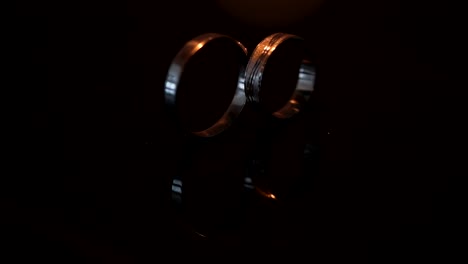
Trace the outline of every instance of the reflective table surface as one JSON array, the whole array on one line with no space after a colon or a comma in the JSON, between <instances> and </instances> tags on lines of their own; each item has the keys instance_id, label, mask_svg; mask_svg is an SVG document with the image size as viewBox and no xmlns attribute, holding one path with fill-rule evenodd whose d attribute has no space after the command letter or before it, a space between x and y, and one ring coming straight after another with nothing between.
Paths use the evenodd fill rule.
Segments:
<instances>
[{"instance_id":1,"label":"reflective table surface","mask_svg":"<svg viewBox=\"0 0 468 264\"><path fill-rule=\"evenodd\" d=\"M452 244L455 225L445 225L453 216L449 207L451 188L445 177L453 175L441 161L439 147L452 138L443 136L443 131L455 131L451 125L452 109L440 106L447 96L446 90L453 82L446 76L456 72L453 60L459 57L455 39L450 36L449 29L457 29L456 16L449 16L444 2L426 1L418 5L400 4L396 1L322 1L320 7L293 0L288 8L279 0L238 6L232 1L184 1L99 1L72 2L45 1L17 4L18 41L19 91L29 87L32 93L19 107L27 106L29 115L16 121L28 124L28 130L13 126L22 138L8 157L2 179L6 180L1 199L3 252L19 262L90 263L145 263L162 261L189 262L211 259L222 261L239 257L261 257L262 261L278 260L283 256L319 263L372 263L435 260L445 264L451 255L444 248ZM227 182L209 180L236 178L249 203L230 218L237 225L205 238L192 232L185 219L178 217L172 206L172 179L187 141L164 112L164 88L167 71L175 55L189 39L210 32L228 35L240 41L251 52L262 39L276 32L283 32L303 37L309 56L317 65L316 86L303 115L285 122L277 122L256 109L244 109L235 125L197 150L187 171L197 176L210 175L206 182L214 190ZM196 213L202 225L217 222ZM224 204L214 196L207 210Z\"/></svg>"}]
</instances>

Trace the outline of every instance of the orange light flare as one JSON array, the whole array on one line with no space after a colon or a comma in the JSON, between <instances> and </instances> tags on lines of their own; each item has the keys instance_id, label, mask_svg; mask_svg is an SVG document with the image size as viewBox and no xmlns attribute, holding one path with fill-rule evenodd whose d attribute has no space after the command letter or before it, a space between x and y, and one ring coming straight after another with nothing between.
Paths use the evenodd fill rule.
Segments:
<instances>
[{"instance_id":1,"label":"orange light flare","mask_svg":"<svg viewBox=\"0 0 468 264\"><path fill-rule=\"evenodd\" d=\"M275 200L277 199L275 195L269 192L264 191L258 188L256 188L257 192L263 196L270 199Z\"/></svg>"}]
</instances>

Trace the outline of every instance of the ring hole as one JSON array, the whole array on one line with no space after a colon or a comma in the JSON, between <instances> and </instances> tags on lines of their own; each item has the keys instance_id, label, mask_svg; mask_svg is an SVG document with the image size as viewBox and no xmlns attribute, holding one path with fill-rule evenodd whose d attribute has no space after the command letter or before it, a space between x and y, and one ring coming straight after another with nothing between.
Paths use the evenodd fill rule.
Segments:
<instances>
[{"instance_id":1,"label":"ring hole","mask_svg":"<svg viewBox=\"0 0 468 264\"><path fill-rule=\"evenodd\" d=\"M179 119L183 127L192 132L202 131L210 127L220 119L228 108L232 101L238 85L240 71L246 58L245 54L234 40L226 38L219 38L211 41L201 48L197 53L193 55L186 64L179 85L177 97L177 108Z\"/></svg>"},{"instance_id":2,"label":"ring hole","mask_svg":"<svg viewBox=\"0 0 468 264\"><path fill-rule=\"evenodd\" d=\"M303 41L298 39L287 39L277 47L268 59L264 70L260 92L259 94L262 107L267 112L272 113L279 110L288 103L294 93L297 85L300 67L305 54Z\"/></svg>"}]
</instances>

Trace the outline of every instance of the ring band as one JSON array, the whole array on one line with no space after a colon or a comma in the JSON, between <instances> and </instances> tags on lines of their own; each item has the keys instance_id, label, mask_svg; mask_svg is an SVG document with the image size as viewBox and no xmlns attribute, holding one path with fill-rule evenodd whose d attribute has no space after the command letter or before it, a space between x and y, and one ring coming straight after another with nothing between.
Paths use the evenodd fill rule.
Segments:
<instances>
[{"instance_id":1,"label":"ring band","mask_svg":"<svg viewBox=\"0 0 468 264\"><path fill-rule=\"evenodd\" d=\"M275 33L275 34L268 36L257 45L247 65L245 73L245 90L248 102L261 104L260 93L262 87L262 83L264 75L265 67L272 54L274 54L275 50L287 40L296 40L303 41L303 39L295 35L280 33ZM273 116L281 119L285 119L291 117L299 112L303 102L308 100L314 88L315 78L315 70L310 61L303 59L299 70L298 79L294 92L286 104L281 108L273 113Z\"/></svg>"},{"instance_id":2,"label":"ring band","mask_svg":"<svg viewBox=\"0 0 468 264\"><path fill-rule=\"evenodd\" d=\"M219 39L225 39L232 40L239 48L239 54L245 55L245 58L241 58L243 62L247 61L247 49L238 41L230 37L224 35L213 33L209 33L198 36L186 43L173 60L169 68L165 83L165 104L171 108L175 108L177 101L177 97L179 90L180 81L187 63L197 52L204 48L205 45L214 40ZM211 137L220 133L230 126L235 118L240 114L246 102L245 92L244 91L244 83L245 63L239 65L240 69L238 82L233 99L221 118L209 127L200 131L189 131L197 136L204 137Z\"/></svg>"}]
</instances>

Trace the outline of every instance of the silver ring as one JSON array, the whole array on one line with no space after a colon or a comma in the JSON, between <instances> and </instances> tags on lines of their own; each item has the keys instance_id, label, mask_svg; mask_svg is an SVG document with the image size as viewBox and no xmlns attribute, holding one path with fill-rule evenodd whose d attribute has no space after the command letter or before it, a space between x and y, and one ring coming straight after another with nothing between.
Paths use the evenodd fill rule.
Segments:
<instances>
[{"instance_id":1,"label":"silver ring","mask_svg":"<svg viewBox=\"0 0 468 264\"><path fill-rule=\"evenodd\" d=\"M240 49L240 53L245 54L245 62L247 59L247 49L238 41L230 37L224 35L213 33L207 33L199 36L187 42L174 58L169 68L165 83L165 101L167 106L174 107L177 103L178 88L187 62L208 43L216 39L225 38L233 41ZM245 64L241 64L240 68L238 84L233 98L230 104L222 116L222 117L209 127L200 131L189 131L194 135L202 137L211 137L220 133L230 126L234 120L241 112L246 102L244 87L244 82Z\"/></svg>"},{"instance_id":2,"label":"silver ring","mask_svg":"<svg viewBox=\"0 0 468 264\"><path fill-rule=\"evenodd\" d=\"M272 54L274 54L275 50L287 40L296 40L303 41L303 39L295 35L280 33L275 33L275 34L268 36L257 45L247 65L245 73L245 90L248 102L257 104L261 104L260 92L262 88L262 84L265 68ZM288 118L300 112L301 107L303 102L308 100L314 88L315 78L315 69L309 61L303 58L299 71L297 84L294 92L287 103L280 109L272 113L275 117L282 119Z\"/></svg>"}]
</instances>

